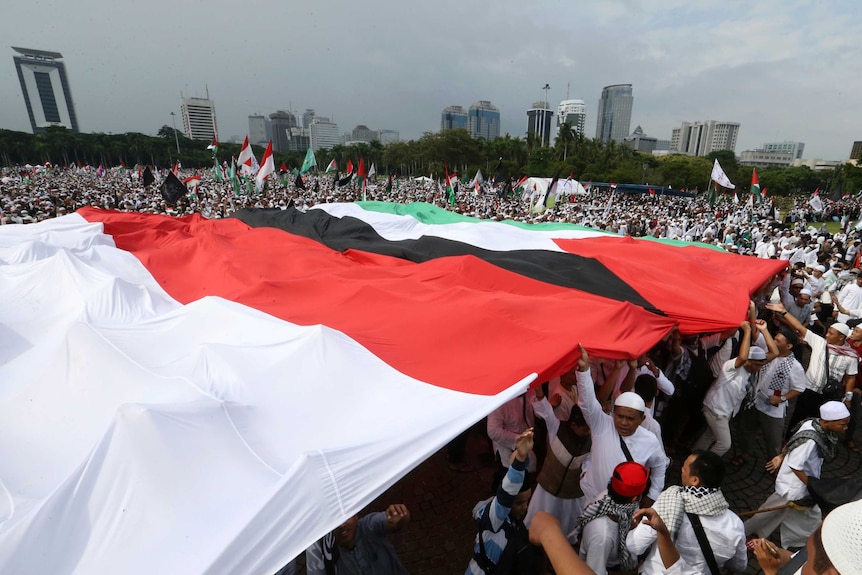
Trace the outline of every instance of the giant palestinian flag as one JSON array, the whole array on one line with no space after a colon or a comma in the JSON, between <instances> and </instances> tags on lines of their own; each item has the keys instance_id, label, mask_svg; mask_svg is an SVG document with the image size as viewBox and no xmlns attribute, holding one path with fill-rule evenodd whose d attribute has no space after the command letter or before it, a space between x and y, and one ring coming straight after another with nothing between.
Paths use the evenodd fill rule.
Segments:
<instances>
[{"instance_id":1,"label":"giant palestinian flag","mask_svg":"<svg viewBox=\"0 0 862 575\"><path fill-rule=\"evenodd\" d=\"M457 434L513 396L574 366L580 342L596 357L631 358L647 350L677 324L685 332L720 330L743 319L749 294L786 263L646 240L634 240L569 226L523 226L465 218L425 205L329 204L307 211L249 210L220 221L82 209L71 215L33 225L0 227L0 488L0 573L272 573L328 531L359 510Z\"/></svg>"}]
</instances>

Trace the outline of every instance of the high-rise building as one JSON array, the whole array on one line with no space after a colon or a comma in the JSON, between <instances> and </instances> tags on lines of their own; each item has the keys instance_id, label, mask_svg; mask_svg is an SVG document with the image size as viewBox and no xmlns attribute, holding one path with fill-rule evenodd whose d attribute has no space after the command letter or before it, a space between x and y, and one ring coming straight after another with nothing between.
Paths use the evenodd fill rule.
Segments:
<instances>
[{"instance_id":1,"label":"high-rise building","mask_svg":"<svg viewBox=\"0 0 862 575\"><path fill-rule=\"evenodd\" d=\"M764 143L762 149L766 152L787 153L794 159L801 159L803 154L805 144L801 142L783 141L785 142L770 142Z\"/></svg>"},{"instance_id":2,"label":"high-rise building","mask_svg":"<svg viewBox=\"0 0 862 575\"><path fill-rule=\"evenodd\" d=\"M314 109L306 109L302 116L302 127L307 129L311 127L310 126L316 114Z\"/></svg>"},{"instance_id":3,"label":"high-rise building","mask_svg":"<svg viewBox=\"0 0 862 575\"><path fill-rule=\"evenodd\" d=\"M267 136L267 124L268 120L265 116L258 114L248 116L249 129L248 135L250 144L262 145L266 145L270 139Z\"/></svg>"},{"instance_id":4,"label":"high-rise building","mask_svg":"<svg viewBox=\"0 0 862 575\"><path fill-rule=\"evenodd\" d=\"M389 144L400 140L400 133L395 130L382 129L378 132L379 136L379 142L385 146Z\"/></svg>"},{"instance_id":5,"label":"high-rise building","mask_svg":"<svg viewBox=\"0 0 862 575\"><path fill-rule=\"evenodd\" d=\"M487 140L492 140L498 138L500 134L500 113L498 108L489 101L482 100L471 105L468 111L468 129L472 138L483 138Z\"/></svg>"},{"instance_id":6,"label":"high-rise building","mask_svg":"<svg viewBox=\"0 0 862 575\"><path fill-rule=\"evenodd\" d=\"M624 138L629 135L633 103L632 84L609 85L603 88L598 107L596 138L606 143L612 140L618 143L623 143Z\"/></svg>"},{"instance_id":7,"label":"high-rise building","mask_svg":"<svg viewBox=\"0 0 862 575\"><path fill-rule=\"evenodd\" d=\"M726 150L735 151L740 123L710 121L698 122L693 123L683 122L682 127L673 129L670 150L693 156L705 156L715 151Z\"/></svg>"},{"instance_id":8,"label":"high-rise building","mask_svg":"<svg viewBox=\"0 0 862 575\"><path fill-rule=\"evenodd\" d=\"M368 143L380 139L376 131L372 130L365 125L358 125L350 132L350 141L357 142L363 142Z\"/></svg>"},{"instance_id":9,"label":"high-rise building","mask_svg":"<svg viewBox=\"0 0 862 575\"><path fill-rule=\"evenodd\" d=\"M535 136L540 141L542 146L546 146L550 145L550 140L553 112L549 107L546 102L539 101L533 103L532 107L527 111L528 124L527 129L527 134Z\"/></svg>"},{"instance_id":10,"label":"high-rise building","mask_svg":"<svg viewBox=\"0 0 862 575\"><path fill-rule=\"evenodd\" d=\"M65 67L60 53L40 50L12 47L20 55L13 57L33 133L43 133L48 126L62 126L77 133L79 128Z\"/></svg>"},{"instance_id":11,"label":"high-rise building","mask_svg":"<svg viewBox=\"0 0 862 575\"><path fill-rule=\"evenodd\" d=\"M557 124L558 130L565 123L571 125L574 134L582 136L585 135L586 108L585 103L582 99L570 99L561 101L558 107L557 116Z\"/></svg>"},{"instance_id":12,"label":"high-rise building","mask_svg":"<svg viewBox=\"0 0 862 575\"><path fill-rule=\"evenodd\" d=\"M272 138L274 151L283 152L300 150L292 150L291 141L291 130L297 127L297 120L295 115L290 112L284 111L278 111L269 115L272 126Z\"/></svg>"},{"instance_id":13,"label":"high-rise building","mask_svg":"<svg viewBox=\"0 0 862 575\"><path fill-rule=\"evenodd\" d=\"M468 112L461 106L454 105L446 108L442 111L441 118L441 131L455 129L468 129Z\"/></svg>"},{"instance_id":14,"label":"high-rise building","mask_svg":"<svg viewBox=\"0 0 862 575\"><path fill-rule=\"evenodd\" d=\"M860 156L862 156L862 141L854 141L854 142L851 148L850 158L848 159L855 160L860 160Z\"/></svg>"},{"instance_id":15,"label":"high-rise building","mask_svg":"<svg viewBox=\"0 0 862 575\"><path fill-rule=\"evenodd\" d=\"M207 98L182 98L181 103L181 112L185 134L189 139L198 140L204 140L213 141L217 136L217 126L215 109L213 101Z\"/></svg>"},{"instance_id":16,"label":"high-rise building","mask_svg":"<svg viewBox=\"0 0 862 575\"><path fill-rule=\"evenodd\" d=\"M335 145L339 144L340 140L337 124L324 117L315 117L310 125L310 142L312 149L316 151L320 149L330 149Z\"/></svg>"}]
</instances>

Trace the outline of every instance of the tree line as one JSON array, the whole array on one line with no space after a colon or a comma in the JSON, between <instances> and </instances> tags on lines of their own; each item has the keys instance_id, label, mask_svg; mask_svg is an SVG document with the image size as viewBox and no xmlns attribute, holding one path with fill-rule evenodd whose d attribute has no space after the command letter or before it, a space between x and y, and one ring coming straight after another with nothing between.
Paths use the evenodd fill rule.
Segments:
<instances>
[{"instance_id":1,"label":"tree line","mask_svg":"<svg viewBox=\"0 0 862 575\"><path fill-rule=\"evenodd\" d=\"M394 142L384 145L379 142L338 145L316 152L318 167L322 170L334 159L342 171L350 159L356 166L361 156L368 166L375 164L377 173L401 176L433 176L440 179L446 170L470 177L479 169L487 179L496 176L498 169L511 179L522 176L569 177L582 181L648 184L660 187L706 191L713 162L716 157L743 198L748 191L753 168L738 165L732 151L721 151L702 157L679 155L656 156L640 153L627 146L585 137L564 126L553 146L544 146L532 135L523 138L507 135L493 140L473 139L466 130L451 130L425 134L416 140ZM211 142L190 139L168 126L162 126L155 137L133 132L121 134L74 133L62 127L50 127L40 135L0 129L0 162L6 166L50 163L63 166L79 164L113 166L122 164L128 167L145 164L167 166L179 161L185 167L205 169L212 166L212 152L206 148ZM760 184L771 195L786 196L820 189L826 195L857 194L862 188L862 167L843 165L833 170L813 171L806 166L758 169ZM275 167L297 168L302 165L306 151L274 153ZM217 158L221 162L239 154L240 144L221 142ZM259 146L252 146L259 159L265 150Z\"/></svg>"}]
</instances>

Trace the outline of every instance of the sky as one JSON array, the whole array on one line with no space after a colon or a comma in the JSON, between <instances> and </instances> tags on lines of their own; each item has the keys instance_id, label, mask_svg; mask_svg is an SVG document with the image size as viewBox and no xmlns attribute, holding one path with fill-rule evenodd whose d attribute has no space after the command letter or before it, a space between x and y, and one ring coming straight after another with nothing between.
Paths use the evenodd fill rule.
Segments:
<instances>
[{"instance_id":1,"label":"sky","mask_svg":"<svg viewBox=\"0 0 862 575\"><path fill-rule=\"evenodd\" d=\"M543 86L549 83L548 99L553 108L568 96L586 101L586 136L594 137L598 102L604 85L633 84L632 130L640 124L647 135L670 140L672 129L685 121L717 120L741 123L736 152L759 148L764 142L804 141L804 158L847 159L854 140L862 140L862 43L857 35L862 24L862 3L857 0L809 1L787 0L666 0L496 1L442 0L431 2L392 0L289 2L274 0L74 0L31 0L7 3L0 21L0 108L0 128L30 132L26 109L14 65L12 46L59 52L63 55L81 131L154 134L176 114L180 128L180 96L209 96L215 103L220 139L246 136L249 114L311 108L337 122L343 134L358 124L399 131L403 140L439 130L441 110L451 104L466 107L479 100L490 100L501 110L501 132L523 137L527 126L526 111L534 101L544 100Z\"/></svg>"}]
</instances>

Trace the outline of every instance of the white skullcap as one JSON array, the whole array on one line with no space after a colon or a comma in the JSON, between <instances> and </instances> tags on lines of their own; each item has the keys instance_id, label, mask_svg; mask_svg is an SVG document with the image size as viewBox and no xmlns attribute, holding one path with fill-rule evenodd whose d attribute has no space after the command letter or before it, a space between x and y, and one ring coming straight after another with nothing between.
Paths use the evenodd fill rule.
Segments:
<instances>
[{"instance_id":1,"label":"white skullcap","mask_svg":"<svg viewBox=\"0 0 862 575\"><path fill-rule=\"evenodd\" d=\"M822 541L825 552L836 571L840 573L856 573L862 560L862 499L839 506L826 516L822 525Z\"/></svg>"},{"instance_id":2,"label":"white skullcap","mask_svg":"<svg viewBox=\"0 0 862 575\"><path fill-rule=\"evenodd\" d=\"M764 350L760 347L754 346L749 349L748 359L751 360L761 361L766 359L766 354Z\"/></svg>"},{"instance_id":3,"label":"white skullcap","mask_svg":"<svg viewBox=\"0 0 862 575\"><path fill-rule=\"evenodd\" d=\"M804 280L800 278L796 278L791 281L791 285L802 285L804 284Z\"/></svg>"},{"instance_id":4,"label":"white skullcap","mask_svg":"<svg viewBox=\"0 0 862 575\"><path fill-rule=\"evenodd\" d=\"M639 395L633 392L623 392L615 399L614 405L618 406L631 408L641 412L645 412L645 402Z\"/></svg>"},{"instance_id":5,"label":"white skullcap","mask_svg":"<svg viewBox=\"0 0 862 575\"><path fill-rule=\"evenodd\" d=\"M819 271L822 273L825 273L826 269L823 265L818 265L814 267L814 270Z\"/></svg>"},{"instance_id":6,"label":"white skullcap","mask_svg":"<svg viewBox=\"0 0 862 575\"><path fill-rule=\"evenodd\" d=\"M830 401L823 404L820 408L820 418L826 421L838 421L850 417L850 413L844 403L839 401Z\"/></svg>"},{"instance_id":7,"label":"white skullcap","mask_svg":"<svg viewBox=\"0 0 862 575\"><path fill-rule=\"evenodd\" d=\"M813 295L810 289L806 288L802 288L804 289L800 290L800 295L807 295L811 296Z\"/></svg>"},{"instance_id":8,"label":"white skullcap","mask_svg":"<svg viewBox=\"0 0 862 575\"><path fill-rule=\"evenodd\" d=\"M849 336L850 330L849 326L843 323L835 323L830 326L837 331L845 336Z\"/></svg>"}]
</instances>

